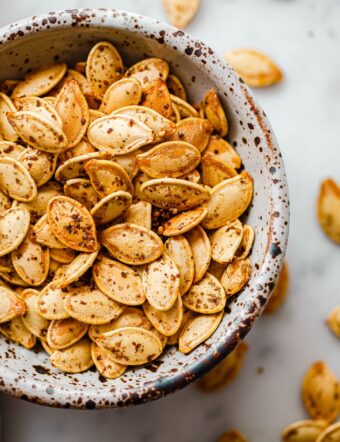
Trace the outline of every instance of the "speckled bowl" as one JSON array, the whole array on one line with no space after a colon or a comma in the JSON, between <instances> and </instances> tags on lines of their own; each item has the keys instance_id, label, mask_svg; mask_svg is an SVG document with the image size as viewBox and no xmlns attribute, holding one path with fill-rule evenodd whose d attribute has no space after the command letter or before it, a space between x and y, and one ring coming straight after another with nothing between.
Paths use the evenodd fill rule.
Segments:
<instances>
[{"instance_id":1,"label":"speckled bowl","mask_svg":"<svg viewBox=\"0 0 340 442\"><path fill-rule=\"evenodd\" d=\"M227 307L227 313L215 334L205 343L186 356L171 348L158 360L143 368L130 369L119 379L111 381L103 379L97 372L91 370L82 374L70 375L51 368L47 355L42 351L31 352L0 337L0 387L2 391L42 404L63 407L87 408L118 407L150 401L182 388L206 372L227 355L248 332L264 308L282 265L288 235L289 209L285 171L277 143L264 113L245 84L210 48L181 31L147 17L115 10L97 10L87 9L63 11L29 18L0 29L0 80L21 77L27 70L60 60L72 63L85 59L92 45L100 40L110 40L117 46L128 66L144 57L156 56L165 58L170 64L172 70L185 82L191 101L199 101L206 90L213 87L217 89L227 113L230 126L229 139L241 156L246 168L254 178L255 184L254 198L246 220L255 228L256 238L251 258L253 273L248 285Z\"/></svg>"}]
</instances>

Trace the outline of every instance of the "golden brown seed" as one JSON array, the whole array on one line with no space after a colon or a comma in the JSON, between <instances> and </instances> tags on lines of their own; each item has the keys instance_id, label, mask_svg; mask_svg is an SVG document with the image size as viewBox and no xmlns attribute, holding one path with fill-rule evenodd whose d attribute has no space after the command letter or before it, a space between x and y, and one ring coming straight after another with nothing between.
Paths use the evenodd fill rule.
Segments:
<instances>
[{"instance_id":1,"label":"golden brown seed","mask_svg":"<svg viewBox=\"0 0 340 442\"><path fill-rule=\"evenodd\" d=\"M101 225L106 224L115 219L119 217L124 212L129 208L132 202L132 198L130 193L119 190L121 191L114 192L101 199L92 209L90 213L93 217L97 225Z\"/></svg>"},{"instance_id":2,"label":"golden brown seed","mask_svg":"<svg viewBox=\"0 0 340 442\"><path fill-rule=\"evenodd\" d=\"M247 442L246 438L245 437L240 431L236 429L233 429L226 432L221 435L217 442Z\"/></svg>"},{"instance_id":3,"label":"golden brown seed","mask_svg":"<svg viewBox=\"0 0 340 442\"><path fill-rule=\"evenodd\" d=\"M309 420L305 420L296 422L290 425L285 428L282 434L282 442L316 442L320 434L326 429L327 425L326 421Z\"/></svg>"},{"instance_id":4,"label":"golden brown seed","mask_svg":"<svg viewBox=\"0 0 340 442\"><path fill-rule=\"evenodd\" d=\"M211 246L210 241L204 229L203 230L201 226L197 226L193 229L187 233L186 237L188 241L192 251L194 262L195 271L194 282L196 283L202 279L206 272L210 264L211 258Z\"/></svg>"},{"instance_id":5,"label":"golden brown seed","mask_svg":"<svg viewBox=\"0 0 340 442\"><path fill-rule=\"evenodd\" d=\"M119 108L131 105L138 105L142 97L142 88L138 80L131 78L124 78L117 81L110 86L106 91L104 95L103 100L99 109L102 113L109 114Z\"/></svg>"},{"instance_id":6,"label":"golden brown seed","mask_svg":"<svg viewBox=\"0 0 340 442\"><path fill-rule=\"evenodd\" d=\"M13 142L17 141L18 135L16 131L12 126L7 117L7 113L12 112L16 112L16 108L14 104L9 97L2 93L0 93L0 139Z\"/></svg>"},{"instance_id":7,"label":"golden brown seed","mask_svg":"<svg viewBox=\"0 0 340 442\"><path fill-rule=\"evenodd\" d=\"M169 67L167 62L159 58L147 58L130 67L125 73L125 77L131 77L137 79L141 84L143 91L145 91L155 80L159 78L166 81L169 71Z\"/></svg>"},{"instance_id":8,"label":"golden brown seed","mask_svg":"<svg viewBox=\"0 0 340 442\"><path fill-rule=\"evenodd\" d=\"M15 159L18 159L21 154L25 151L25 148L19 144L11 142L5 141L1 141L0 139L0 156L7 156L11 157Z\"/></svg>"},{"instance_id":9,"label":"golden brown seed","mask_svg":"<svg viewBox=\"0 0 340 442\"><path fill-rule=\"evenodd\" d=\"M241 290L247 283L250 277L251 273L251 267L249 259L237 259L228 265L222 276L221 281L223 287L228 297L232 296Z\"/></svg>"},{"instance_id":10,"label":"golden brown seed","mask_svg":"<svg viewBox=\"0 0 340 442\"><path fill-rule=\"evenodd\" d=\"M208 152L202 157L201 165L202 169L202 183L211 187L215 186L224 180L235 177L237 173L235 169L227 163L222 160L217 156Z\"/></svg>"},{"instance_id":11,"label":"golden brown seed","mask_svg":"<svg viewBox=\"0 0 340 442\"><path fill-rule=\"evenodd\" d=\"M227 163L232 167L236 169L240 168L241 164L241 159L231 145L224 139L217 135L211 135L210 139L205 153L210 153L221 160Z\"/></svg>"},{"instance_id":12,"label":"golden brown seed","mask_svg":"<svg viewBox=\"0 0 340 442\"><path fill-rule=\"evenodd\" d=\"M73 318L66 318L59 320L52 320L50 323L47 334L47 342L49 346L53 349L61 349L66 348L78 341L86 334L88 329L88 325L78 321Z\"/></svg>"},{"instance_id":13,"label":"golden brown seed","mask_svg":"<svg viewBox=\"0 0 340 442\"><path fill-rule=\"evenodd\" d=\"M101 152L95 151L78 155L76 151L75 155L68 159L62 164L57 168L55 175L55 179L62 182L66 182L68 180L81 177L87 177L84 167L87 162L92 159L97 159L102 158L106 159L111 156L105 152Z\"/></svg>"},{"instance_id":14,"label":"golden brown seed","mask_svg":"<svg viewBox=\"0 0 340 442\"><path fill-rule=\"evenodd\" d=\"M7 210L0 214L0 256L4 256L8 254L17 248L22 242L26 236L29 228L30 222L30 215L28 210L22 207L17 207Z\"/></svg>"},{"instance_id":15,"label":"golden brown seed","mask_svg":"<svg viewBox=\"0 0 340 442\"><path fill-rule=\"evenodd\" d=\"M272 293L270 298L264 310L264 314L269 314L273 313L278 310L278 309L282 304L285 300L289 285L289 274L288 267L286 262L284 262L282 269Z\"/></svg>"},{"instance_id":16,"label":"golden brown seed","mask_svg":"<svg viewBox=\"0 0 340 442\"><path fill-rule=\"evenodd\" d=\"M182 321L183 313L182 297L179 294L173 306L169 310L165 311L161 311L154 308L147 300L143 305L143 309L145 314L156 330L165 336L170 336L175 334L179 329Z\"/></svg>"},{"instance_id":17,"label":"golden brown seed","mask_svg":"<svg viewBox=\"0 0 340 442\"><path fill-rule=\"evenodd\" d=\"M67 149L67 150L59 154L58 159L58 163L61 164L65 163L68 160L75 157L81 156L85 154L92 153L96 152L96 149L85 139L84 139L78 143L75 147Z\"/></svg>"},{"instance_id":18,"label":"golden brown seed","mask_svg":"<svg viewBox=\"0 0 340 442\"><path fill-rule=\"evenodd\" d=\"M142 151L138 150L137 150L130 153L123 155L116 156L112 156L110 159L118 164L124 168L128 174L131 180L132 179L137 175L139 169L138 166L136 156Z\"/></svg>"},{"instance_id":19,"label":"golden brown seed","mask_svg":"<svg viewBox=\"0 0 340 442\"><path fill-rule=\"evenodd\" d=\"M330 426L325 430L320 435L317 439L316 442L336 442L340 440L340 424L339 422Z\"/></svg>"},{"instance_id":20,"label":"golden brown seed","mask_svg":"<svg viewBox=\"0 0 340 442\"><path fill-rule=\"evenodd\" d=\"M200 0L163 0L163 5L166 13L172 25L178 28L185 28L189 24L196 14L198 10L200 4Z\"/></svg>"},{"instance_id":21,"label":"golden brown seed","mask_svg":"<svg viewBox=\"0 0 340 442\"><path fill-rule=\"evenodd\" d=\"M178 97L174 95L171 95L171 99L173 104L175 104L179 113L181 118L186 119L184 118L199 117L199 115L196 109L187 102Z\"/></svg>"},{"instance_id":22,"label":"golden brown seed","mask_svg":"<svg viewBox=\"0 0 340 442\"><path fill-rule=\"evenodd\" d=\"M179 214L172 218L164 224L161 228L161 233L165 236L174 236L182 234L187 232L191 230L199 224L204 218L208 212L206 206L202 206L195 209L185 212Z\"/></svg>"},{"instance_id":23,"label":"golden brown seed","mask_svg":"<svg viewBox=\"0 0 340 442\"><path fill-rule=\"evenodd\" d=\"M198 381L198 385L199 389L205 392L212 392L223 388L233 381L238 375L244 363L244 358L246 353L248 349L248 345L242 341L227 357L220 362L211 370Z\"/></svg>"},{"instance_id":24,"label":"golden brown seed","mask_svg":"<svg viewBox=\"0 0 340 442\"><path fill-rule=\"evenodd\" d=\"M76 253L74 250L67 248L64 247L63 249L59 248L51 248L50 251L50 257L57 262L61 264L68 264L72 262L75 258L76 257Z\"/></svg>"},{"instance_id":25,"label":"golden brown seed","mask_svg":"<svg viewBox=\"0 0 340 442\"><path fill-rule=\"evenodd\" d=\"M327 179L322 182L318 199L317 208L318 221L325 234L332 240L339 244L340 244L340 186L332 179Z\"/></svg>"},{"instance_id":26,"label":"golden brown seed","mask_svg":"<svg viewBox=\"0 0 340 442\"><path fill-rule=\"evenodd\" d=\"M43 99L38 97L30 96L25 96L27 97L15 98L13 102L17 111L30 111L38 114L42 116L51 121L51 123L62 127L62 120L60 116L54 107L54 103L52 105L47 102L45 98Z\"/></svg>"},{"instance_id":27,"label":"golden brown seed","mask_svg":"<svg viewBox=\"0 0 340 442\"><path fill-rule=\"evenodd\" d=\"M18 286L21 288L23 287L27 287L30 285L23 281L14 269L14 268L9 272L0 272L0 275L3 280L13 285ZM8 287L9 289L9 287L2 282L2 285Z\"/></svg>"},{"instance_id":28,"label":"golden brown seed","mask_svg":"<svg viewBox=\"0 0 340 442\"><path fill-rule=\"evenodd\" d=\"M82 178L75 178L67 181L64 185L64 194L69 197L76 200L81 204L85 206L89 211L101 200L99 196L93 188L90 180Z\"/></svg>"},{"instance_id":29,"label":"golden brown seed","mask_svg":"<svg viewBox=\"0 0 340 442\"><path fill-rule=\"evenodd\" d=\"M42 289L37 299L35 308L38 314L45 319L54 320L66 319L69 315L64 307L64 300L67 294L67 290L61 288L57 281L53 281Z\"/></svg>"},{"instance_id":30,"label":"golden brown seed","mask_svg":"<svg viewBox=\"0 0 340 442\"><path fill-rule=\"evenodd\" d=\"M240 259L244 259L247 258L250 253L255 237L255 233L253 228L249 225L244 224L246 225L243 225L243 234L240 246L236 252L235 256Z\"/></svg>"},{"instance_id":31,"label":"golden brown seed","mask_svg":"<svg viewBox=\"0 0 340 442\"><path fill-rule=\"evenodd\" d=\"M124 213L123 218L126 223L136 224L146 228L147 229L151 229L152 225L152 205L148 202L144 201L140 201L127 208L127 209Z\"/></svg>"},{"instance_id":32,"label":"golden brown seed","mask_svg":"<svg viewBox=\"0 0 340 442\"><path fill-rule=\"evenodd\" d=\"M91 347L91 355L95 365L97 369L101 375L108 379L114 379L119 377L125 373L127 367L121 364L117 364L112 358L110 350L108 350L97 345L96 343L92 342Z\"/></svg>"},{"instance_id":33,"label":"golden brown seed","mask_svg":"<svg viewBox=\"0 0 340 442\"><path fill-rule=\"evenodd\" d=\"M68 347L60 350L55 351L51 356L50 359L52 365L57 368L68 373L80 373L85 371L89 369L93 364L91 353L91 342L87 338L83 338L83 339Z\"/></svg>"},{"instance_id":34,"label":"golden brown seed","mask_svg":"<svg viewBox=\"0 0 340 442\"><path fill-rule=\"evenodd\" d=\"M93 264L98 254L99 250L92 253L81 253L76 256L71 263L61 269L57 276L56 276L58 283L63 288L67 287L70 284L78 280Z\"/></svg>"},{"instance_id":35,"label":"golden brown seed","mask_svg":"<svg viewBox=\"0 0 340 442\"><path fill-rule=\"evenodd\" d=\"M214 231L210 238L211 244L211 255L213 260L222 264L227 264L233 260L240 245L242 240L243 234L243 230L242 223L237 219L229 222L226 225Z\"/></svg>"},{"instance_id":36,"label":"golden brown seed","mask_svg":"<svg viewBox=\"0 0 340 442\"><path fill-rule=\"evenodd\" d=\"M0 333L9 339L19 344L28 349L32 349L36 343L36 336L31 333L24 324L21 316L17 316L11 320L0 324Z\"/></svg>"},{"instance_id":37,"label":"golden brown seed","mask_svg":"<svg viewBox=\"0 0 340 442\"><path fill-rule=\"evenodd\" d=\"M25 302L17 296L15 292L10 289L0 285L0 323L3 323L12 319L25 313L27 309Z\"/></svg>"},{"instance_id":38,"label":"golden brown seed","mask_svg":"<svg viewBox=\"0 0 340 442\"><path fill-rule=\"evenodd\" d=\"M169 74L167 78L167 86L171 94L176 96L182 99L182 100L187 101L187 95L184 86L181 81L178 77L172 74Z\"/></svg>"},{"instance_id":39,"label":"golden brown seed","mask_svg":"<svg viewBox=\"0 0 340 442\"><path fill-rule=\"evenodd\" d=\"M327 323L330 329L334 334L335 336L340 337L340 306L336 306L338 307L333 308L327 318Z\"/></svg>"},{"instance_id":40,"label":"golden brown seed","mask_svg":"<svg viewBox=\"0 0 340 442\"><path fill-rule=\"evenodd\" d=\"M141 105L152 109L160 114L166 118L171 118L173 113L171 97L165 81L161 78L157 78L153 83L144 90L143 99Z\"/></svg>"},{"instance_id":41,"label":"golden brown seed","mask_svg":"<svg viewBox=\"0 0 340 442\"><path fill-rule=\"evenodd\" d=\"M0 189L8 196L18 201L28 202L33 200L37 195L37 188L35 182L26 168L17 160L11 157L1 156L0 159Z\"/></svg>"},{"instance_id":42,"label":"golden brown seed","mask_svg":"<svg viewBox=\"0 0 340 442\"><path fill-rule=\"evenodd\" d=\"M195 269L194 266L194 260L191 248L186 238L181 235L169 238L165 243L165 247L167 252L172 259L175 263L179 271L180 277L180 281L179 290L181 295L183 295L188 291L191 286L193 282Z\"/></svg>"},{"instance_id":43,"label":"golden brown seed","mask_svg":"<svg viewBox=\"0 0 340 442\"><path fill-rule=\"evenodd\" d=\"M42 339L46 339L47 332L49 325L49 321L39 315L36 311L36 304L39 294L37 290L30 289L26 289L22 292L21 297L24 301L26 303L27 309L26 313L22 316L23 322L27 329L33 334L37 337Z\"/></svg>"},{"instance_id":44,"label":"golden brown seed","mask_svg":"<svg viewBox=\"0 0 340 442\"><path fill-rule=\"evenodd\" d=\"M18 161L23 164L28 171L35 182L36 186L39 187L47 183L53 176L56 169L57 161L57 155L46 152L36 149L26 148L24 152L19 156Z\"/></svg>"},{"instance_id":45,"label":"golden brown seed","mask_svg":"<svg viewBox=\"0 0 340 442\"><path fill-rule=\"evenodd\" d=\"M176 129L173 135L171 135L170 140L175 141L184 141L191 144L197 148L201 152L206 148L210 138L213 128L211 124L208 120L203 119L194 117L184 119L180 121L176 124Z\"/></svg>"},{"instance_id":46,"label":"golden brown seed","mask_svg":"<svg viewBox=\"0 0 340 442\"><path fill-rule=\"evenodd\" d=\"M206 93L203 99L203 106L206 117L212 125L217 133L222 137L226 136L228 132L228 124L226 116L222 107L221 103L215 90L212 89Z\"/></svg>"}]
</instances>

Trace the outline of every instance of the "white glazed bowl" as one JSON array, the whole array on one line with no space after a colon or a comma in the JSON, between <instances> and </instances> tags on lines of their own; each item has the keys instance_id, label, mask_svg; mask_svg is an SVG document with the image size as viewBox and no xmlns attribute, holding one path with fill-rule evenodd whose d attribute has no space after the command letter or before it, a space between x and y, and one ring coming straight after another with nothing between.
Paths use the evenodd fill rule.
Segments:
<instances>
[{"instance_id":1,"label":"white glazed bowl","mask_svg":"<svg viewBox=\"0 0 340 442\"><path fill-rule=\"evenodd\" d=\"M255 229L256 237L251 258L253 269L252 276L246 288L228 304L227 313L215 334L205 343L186 356L171 348L158 360L146 367L130 369L118 380L105 380L95 371L72 375L51 368L47 355L41 351L29 351L0 337L0 387L2 391L42 404L64 407L88 408L115 407L146 402L158 398L183 387L207 371L229 353L248 332L264 308L282 265L288 236L289 208L287 185L282 158L270 126L264 113L245 84L210 48L181 31L147 17L121 11L86 9L56 12L25 19L0 29L0 80L17 78L32 69L61 60L71 63L85 59L90 49L97 41L108 40L114 43L122 55L126 65L130 65L140 59L151 56L162 57L170 63L171 70L182 79L193 102L199 101L206 90L213 87L217 90L227 113L230 129L228 137L242 158L245 167L254 178L255 187L254 198L246 219Z\"/></svg>"}]
</instances>

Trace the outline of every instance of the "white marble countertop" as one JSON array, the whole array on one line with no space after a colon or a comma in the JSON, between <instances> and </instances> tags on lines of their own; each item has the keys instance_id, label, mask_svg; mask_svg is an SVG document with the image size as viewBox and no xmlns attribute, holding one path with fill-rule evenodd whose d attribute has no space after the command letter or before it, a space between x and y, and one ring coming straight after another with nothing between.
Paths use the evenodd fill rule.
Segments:
<instances>
[{"instance_id":1,"label":"white marble countertop","mask_svg":"<svg viewBox=\"0 0 340 442\"><path fill-rule=\"evenodd\" d=\"M222 54L228 48L253 47L272 55L285 71L286 79L282 85L256 93L271 121L281 146L288 174L291 202L291 231L288 253L291 281L289 297L281 310L273 316L261 318L247 338L249 348L244 368L234 383L224 390L215 394L203 395L194 385L154 403L128 409L91 412L49 409L0 395L3 442L88 442L109 440L120 442L187 442L211 442L227 429L233 427L240 428L251 442L279 442L282 428L293 421L306 417L299 395L302 375L314 360L323 359L340 375L340 344L326 327L324 321L328 311L340 301L339 280L340 249L325 238L317 224L315 214L315 202L320 180L326 176L332 176L340 182L340 56L340 3L335 0L202 0L202 6L196 19L186 30L210 45ZM20 18L49 10L78 7L117 7L166 20L159 0L37 0L2 0L4 6L1 10L0 26ZM264 369L259 375L259 367Z\"/></svg>"}]
</instances>

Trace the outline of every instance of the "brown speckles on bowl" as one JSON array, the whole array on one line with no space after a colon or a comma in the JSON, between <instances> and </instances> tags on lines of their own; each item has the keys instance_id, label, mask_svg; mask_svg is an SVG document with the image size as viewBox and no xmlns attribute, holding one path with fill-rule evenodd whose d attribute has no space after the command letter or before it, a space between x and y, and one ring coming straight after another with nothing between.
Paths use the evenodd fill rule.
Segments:
<instances>
[{"instance_id":1,"label":"brown speckles on bowl","mask_svg":"<svg viewBox=\"0 0 340 442\"><path fill-rule=\"evenodd\" d=\"M229 140L239 153L246 168L255 180L254 198L250 210L244 216L255 229L256 237L251 258L253 273L248 284L239 296L233 298L228 302L227 313L215 334L205 343L185 357L172 347L157 361L143 368L129 369L120 379L103 381L94 370L75 375L65 374L51 367L47 356L42 350L34 353L4 339L0 339L0 390L22 398L51 406L91 409L139 404L162 397L185 386L214 366L219 360L229 353L248 332L262 311L282 265L288 234L289 208L286 179L281 155L269 124L264 113L258 106L244 82L205 45L193 39L183 32L149 18L116 10L101 10L85 9L55 12L23 20L0 29L0 59L7 62L0 63L0 81L9 78L13 79L44 64L52 63L58 60L71 63L85 59L92 45L99 40L110 40L118 47L127 65L147 56L161 56L170 62L173 72L179 75L190 92L190 99L195 102L200 100L207 89L216 88L228 115L230 125Z\"/></svg>"}]
</instances>

